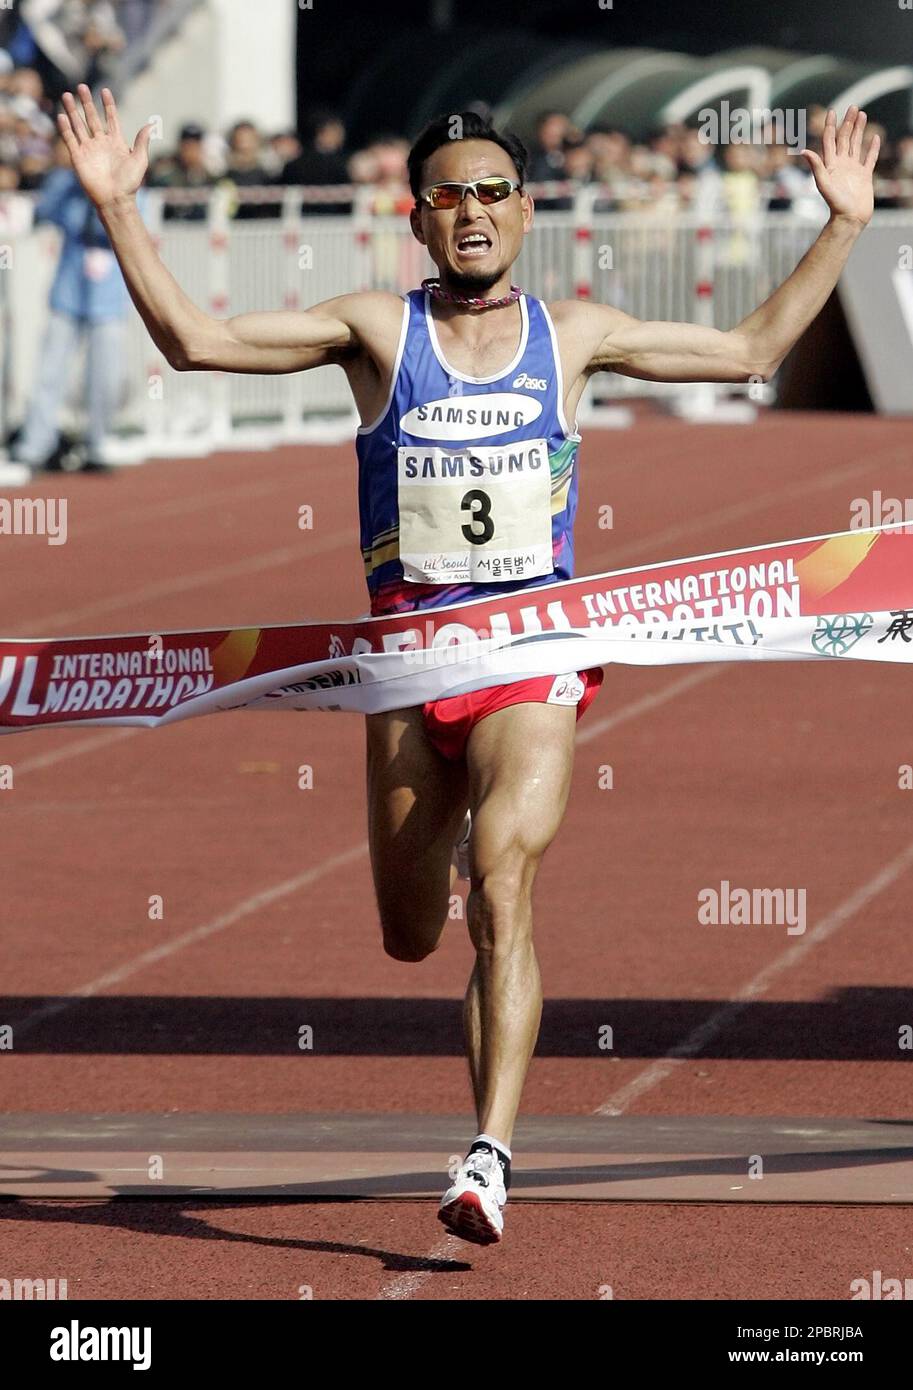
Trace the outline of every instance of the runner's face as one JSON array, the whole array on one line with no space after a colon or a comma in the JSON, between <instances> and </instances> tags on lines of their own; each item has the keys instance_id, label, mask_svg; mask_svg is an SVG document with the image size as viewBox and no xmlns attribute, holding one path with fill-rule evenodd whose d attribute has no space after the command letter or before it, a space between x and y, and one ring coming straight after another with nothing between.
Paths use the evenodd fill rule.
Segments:
<instances>
[{"instance_id":1,"label":"runner's face","mask_svg":"<svg viewBox=\"0 0 913 1390\"><path fill-rule=\"evenodd\" d=\"M482 204L470 192L454 209L432 209L423 201L411 213L412 229L418 240L426 246L445 286L455 290L486 295L493 290L506 292L509 287L509 273L520 252L523 238L531 226L533 206L530 196L515 191L500 203ZM421 188L440 182L470 182L496 174L517 181L517 171L509 155L497 145L486 140L448 142L423 163ZM466 245L465 238L479 232L488 242L481 247Z\"/></svg>"}]
</instances>

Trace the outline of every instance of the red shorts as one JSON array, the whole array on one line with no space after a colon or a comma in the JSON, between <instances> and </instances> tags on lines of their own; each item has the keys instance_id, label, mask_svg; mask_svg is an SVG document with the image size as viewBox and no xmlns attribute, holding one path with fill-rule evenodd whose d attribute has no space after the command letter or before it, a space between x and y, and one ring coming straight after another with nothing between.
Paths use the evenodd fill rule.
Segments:
<instances>
[{"instance_id":1,"label":"red shorts","mask_svg":"<svg viewBox=\"0 0 913 1390\"><path fill-rule=\"evenodd\" d=\"M576 705L578 720L594 699L603 681L603 668L597 667L566 675L537 677L425 703L423 707L424 724L430 740L442 755L451 760L458 760L464 753L466 742L473 727L484 718L497 710L521 703L549 703Z\"/></svg>"}]
</instances>

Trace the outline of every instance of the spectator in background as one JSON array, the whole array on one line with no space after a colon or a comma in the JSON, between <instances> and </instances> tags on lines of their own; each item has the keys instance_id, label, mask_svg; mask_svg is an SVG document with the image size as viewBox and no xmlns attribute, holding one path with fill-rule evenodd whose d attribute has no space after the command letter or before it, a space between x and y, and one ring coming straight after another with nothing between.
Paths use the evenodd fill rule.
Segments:
<instances>
[{"instance_id":1,"label":"spectator in background","mask_svg":"<svg viewBox=\"0 0 913 1390\"><path fill-rule=\"evenodd\" d=\"M55 143L55 167L47 178L35 208L35 219L57 225L63 234L60 259L50 294L50 314L39 358L37 378L23 429L10 450L12 459L36 469L52 463L60 441L58 417L83 335L88 341L86 382L88 414L87 455L82 466L88 471L107 471L104 460L105 440L122 394L125 367L124 332L129 299L123 277L100 219L71 169L65 144L59 138Z\"/></svg>"},{"instance_id":2,"label":"spectator in background","mask_svg":"<svg viewBox=\"0 0 913 1390\"><path fill-rule=\"evenodd\" d=\"M373 158L373 182L376 188L374 211L380 213L408 213L414 203L409 186L407 161L409 150L408 141L391 134L384 134L377 137L369 147Z\"/></svg>"},{"instance_id":3,"label":"spectator in background","mask_svg":"<svg viewBox=\"0 0 913 1390\"><path fill-rule=\"evenodd\" d=\"M18 11L20 22L10 42L11 56L20 64L35 64L46 80L54 97L58 98L64 90L83 80L91 85L106 77L124 46L125 37L117 22L116 7L112 0L22 0Z\"/></svg>"},{"instance_id":4,"label":"spectator in background","mask_svg":"<svg viewBox=\"0 0 913 1390\"><path fill-rule=\"evenodd\" d=\"M721 173L715 159L715 146L706 140L698 128L687 127L682 134L679 158L679 172L694 175L690 203L693 210L700 215L713 216L720 211L721 203Z\"/></svg>"},{"instance_id":5,"label":"spectator in background","mask_svg":"<svg viewBox=\"0 0 913 1390\"><path fill-rule=\"evenodd\" d=\"M624 167L619 172L619 206L625 211L647 211L653 215L662 208L663 202L659 195L659 181L664 181L656 169L656 157L648 145L634 144L629 147Z\"/></svg>"},{"instance_id":6,"label":"spectator in background","mask_svg":"<svg viewBox=\"0 0 913 1390\"><path fill-rule=\"evenodd\" d=\"M812 104L806 110L806 135L805 146L815 152L820 154L822 149L822 139L827 117L827 108L819 104Z\"/></svg>"},{"instance_id":7,"label":"spectator in background","mask_svg":"<svg viewBox=\"0 0 913 1390\"><path fill-rule=\"evenodd\" d=\"M414 268L422 263L421 250L411 237L403 239L396 218L407 216L415 202L409 186L407 162L410 143L393 134L385 133L376 137L368 148L372 158L372 183L374 190L372 209L375 216L390 219L376 223L372 244L372 284L399 293L414 281Z\"/></svg>"},{"instance_id":8,"label":"spectator in background","mask_svg":"<svg viewBox=\"0 0 913 1390\"><path fill-rule=\"evenodd\" d=\"M655 157L649 147L643 144L632 144L627 152L626 172L630 179L647 184L657 171Z\"/></svg>"},{"instance_id":9,"label":"spectator in background","mask_svg":"<svg viewBox=\"0 0 913 1390\"><path fill-rule=\"evenodd\" d=\"M721 181L722 206L732 215L738 217L756 212L760 204L758 169L763 155L758 146L745 142L729 142L724 146L723 159L724 170Z\"/></svg>"},{"instance_id":10,"label":"spectator in background","mask_svg":"<svg viewBox=\"0 0 913 1390\"><path fill-rule=\"evenodd\" d=\"M310 112L304 123L303 147L297 156L287 162L280 174L280 182L286 186L314 186L323 187L348 184L352 182L373 182L373 178L364 180L350 176L345 153L346 129L340 117L329 109L317 109ZM303 213L324 214L337 214L351 212L351 199L339 202L303 202L302 209ZM362 169L370 162L373 168L378 161L365 150L362 162Z\"/></svg>"},{"instance_id":11,"label":"spectator in background","mask_svg":"<svg viewBox=\"0 0 913 1390\"><path fill-rule=\"evenodd\" d=\"M298 157L302 151L302 144L295 130L277 132L269 138L268 142L271 164L281 174L286 165Z\"/></svg>"},{"instance_id":12,"label":"spectator in background","mask_svg":"<svg viewBox=\"0 0 913 1390\"><path fill-rule=\"evenodd\" d=\"M32 98L25 96L16 96L10 104L10 111L13 118L13 137L17 144L21 186L25 190L35 190L41 187L44 178L51 166L55 132L53 123Z\"/></svg>"},{"instance_id":13,"label":"spectator in background","mask_svg":"<svg viewBox=\"0 0 913 1390\"><path fill-rule=\"evenodd\" d=\"M631 145L629 136L617 128L603 127L591 131L586 138L593 152L594 162L593 176L596 181L610 190L609 195L601 198L595 206L601 211L610 210L619 198L624 196L630 176L628 167Z\"/></svg>"},{"instance_id":14,"label":"spectator in background","mask_svg":"<svg viewBox=\"0 0 913 1390\"><path fill-rule=\"evenodd\" d=\"M48 115L53 115L53 107L51 101L46 96L43 82L40 74L36 69L29 67L17 67L12 72L9 78L9 92L12 97L20 96L28 98L33 101Z\"/></svg>"},{"instance_id":15,"label":"spectator in background","mask_svg":"<svg viewBox=\"0 0 913 1390\"><path fill-rule=\"evenodd\" d=\"M564 177L564 141L574 133L569 117L562 112L550 110L541 112L536 122L535 140L530 151L530 159L528 179L531 183L559 180Z\"/></svg>"},{"instance_id":16,"label":"spectator in background","mask_svg":"<svg viewBox=\"0 0 913 1390\"><path fill-rule=\"evenodd\" d=\"M562 180L578 185L591 181L594 167L594 155L591 147L580 134L572 131L562 142L561 150L562 168ZM575 194L573 190L561 196L537 199L537 206L551 211L556 210L567 211L573 208Z\"/></svg>"},{"instance_id":17,"label":"spectator in background","mask_svg":"<svg viewBox=\"0 0 913 1390\"><path fill-rule=\"evenodd\" d=\"M880 145L885 161L885 175L895 168L896 150L889 139L886 127L877 121L869 121L866 127L866 138L869 142L877 135L880 140ZM874 206L875 210L887 208L897 208L899 205L893 191L879 191L879 185L881 181L876 175Z\"/></svg>"},{"instance_id":18,"label":"spectator in background","mask_svg":"<svg viewBox=\"0 0 913 1390\"><path fill-rule=\"evenodd\" d=\"M0 10L0 51L6 52L8 44L14 35L19 23L18 17L14 8L3 6Z\"/></svg>"},{"instance_id":19,"label":"spectator in background","mask_svg":"<svg viewBox=\"0 0 913 1390\"><path fill-rule=\"evenodd\" d=\"M118 8L118 20L128 47L141 38L150 26L157 10L171 3L171 0L117 0Z\"/></svg>"},{"instance_id":20,"label":"spectator in background","mask_svg":"<svg viewBox=\"0 0 913 1390\"><path fill-rule=\"evenodd\" d=\"M275 180L265 161L261 134L254 122L244 119L236 122L228 132L226 167L221 184L227 183L237 188L257 188L271 185ZM237 200L233 216L238 220L278 217L282 211L279 202L267 203L256 203Z\"/></svg>"},{"instance_id":21,"label":"spectator in background","mask_svg":"<svg viewBox=\"0 0 913 1390\"><path fill-rule=\"evenodd\" d=\"M814 178L804 161L800 161L790 147L782 143L771 143L766 146L766 158L763 172L767 188L767 211L785 211L790 209L797 200L808 197L815 189Z\"/></svg>"},{"instance_id":22,"label":"spectator in background","mask_svg":"<svg viewBox=\"0 0 913 1390\"><path fill-rule=\"evenodd\" d=\"M689 212L694 210L698 189L697 179L694 173L683 168L675 180L675 188L680 209Z\"/></svg>"},{"instance_id":23,"label":"spectator in background","mask_svg":"<svg viewBox=\"0 0 913 1390\"><path fill-rule=\"evenodd\" d=\"M894 176L902 184L896 195L896 206L900 208L913 208L913 131L905 131L896 142Z\"/></svg>"},{"instance_id":24,"label":"spectator in background","mask_svg":"<svg viewBox=\"0 0 913 1390\"><path fill-rule=\"evenodd\" d=\"M583 136L570 136L563 141L562 148L564 171L564 177L578 184L592 182L595 164L594 154L591 146Z\"/></svg>"},{"instance_id":25,"label":"spectator in background","mask_svg":"<svg viewBox=\"0 0 913 1390\"><path fill-rule=\"evenodd\" d=\"M346 133L342 120L334 113L324 109L310 112L305 122L303 146L297 156L287 162L282 171L281 180L284 185L317 185L321 186L347 184L348 176L344 152Z\"/></svg>"},{"instance_id":26,"label":"spectator in background","mask_svg":"<svg viewBox=\"0 0 913 1390\"><path fill-rule=\"evenodd\" d=\"M0 156L0 194L18 191L20 183L20 177L18 161Z\"/></svg>"},{"instance_id":27,"label":"spectator in background","mask_svg":"<svg viewBox=\"0 0 913 1390\"><path fill-rule=\"evenodd\" d=\"M373 184L377 181L378 167L375 151L368 147L353 153L347 161L348 180L351 184L364 186Z\"/></svg>"},{"instance_id":28,"label":"spectator in background","mask_svg":"<svg viewBox=\"0 0 913 1390\"><path fill-rule=\"evenodd\" d=\"M201 124L187 123L180 130L178 145L174 156L155 160L148 182L151 187L208 190L215 184L215 179L208 167L205 155L205 132ZM208 197L201 197L199 202L166 204L163 210L163 220L197 222L207 220Z\"/></svg>"},{"instance_id":29,"label":"spectator in background","mask_svg":"<svg viewBox=\"0 0 913 1390\"><path fill-rule=\"evenodd\" d=\"M613 169L624 171L627 167L632 146L631 138L627 133L616 127L604 127L592 132L589 138L594 148L594 155L597 161L599 176L610 175Z\"/></svg>"},{"instance_id":30,"label":"spectator in background","mask_svg":"<svg viewBox=\"0 0 913 1390\"><path fill-rule=\"evenodd\" d=\"M759 169L764 158L763 147L745 142L727 142L723 151L723 171L720 182L720 211L727 213L731 225L723 243L718 249L718 265L737 266L757 263L759 253L758 236L758 218L761 208Z\"/></svg>"},{"instance_id":31,"label":"spectator in background","mask_svg":"<svg viewBox=\"0 0 913 1390\"><path fill-rule=\"evenodd\" d=\"M674 181L677 173L679 153L684 127L679 124L670 124L652 131L648 139L648 145L652 158L652 172L661 176L670 181Z\"/></svg>"},{"instance_id":32,"label":"spectator in background","mask_svg":"<svg viewBox=\"0 0 913 1390\"><path fill-rule=\"evenodd\" d=\"M24 190L38 189L51 165L55 130L40 75L32 68L14 68L9 53L0 49L0 158L18 165L20 187Z\"/></svg>"}]
</instances>

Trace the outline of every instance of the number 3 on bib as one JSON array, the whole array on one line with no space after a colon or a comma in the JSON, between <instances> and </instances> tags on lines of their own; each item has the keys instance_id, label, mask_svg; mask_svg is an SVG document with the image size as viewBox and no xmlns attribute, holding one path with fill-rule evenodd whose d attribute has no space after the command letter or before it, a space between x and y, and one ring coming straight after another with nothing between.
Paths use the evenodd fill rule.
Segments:
<instances>
[{"instance_id":1,"label":"number 3 on bib","mask_svg":"<svg viewBox=\"0 0 913 1390\"><path fill-rule=\"evenodd\" d=\"M498 447L485 446L451 452L438 447L401 447L398 452L399 555L407 581L445 584L523 579L553 573L550 472L546 440L539 439Z\"/></svg>"},{"instance_id":2,"label":"number 3 on bib","mask_svg":"<svg viewBox=\"0 0 913 1390\"><path fill-rule=\"evenodd\" d=\"M466 493L461 502L461 511L470 513L471 521L461 527L462 534L471 545L486 545L495 536L495 529L491 517L491 500L490 495L480 489L472 489Z\"/></svg>"}]
</instances>

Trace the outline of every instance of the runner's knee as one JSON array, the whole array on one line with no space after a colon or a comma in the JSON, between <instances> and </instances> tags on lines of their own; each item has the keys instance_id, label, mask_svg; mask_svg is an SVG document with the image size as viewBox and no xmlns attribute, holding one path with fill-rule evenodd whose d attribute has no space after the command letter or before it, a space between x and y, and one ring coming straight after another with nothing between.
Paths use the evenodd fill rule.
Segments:
<instances>
[{"instance_id":1,"label":"runner's knee","mask_svg":"<svg viewBox=\"0 0 913 1390\"><path fill-rule=\"evenodd\" d=\"M529 938L531 926L531 893L539 856L532 856L519 845L513 844L505 847L478 878L474 878L467 902L470 937L477 952L510 952Z\"/></svg>"},{"instance_id":2,"label":"runner's knee","mask_svg":"<svg viewBox=\"0 0 913 1390\"><path fill-rule=\"evenodd\" d=\"M419 963L438 948L444 923L422 921L413 914L381 909L380 913L384 952L392 958L400 962Z\"/></svg>"}]
</instances>

